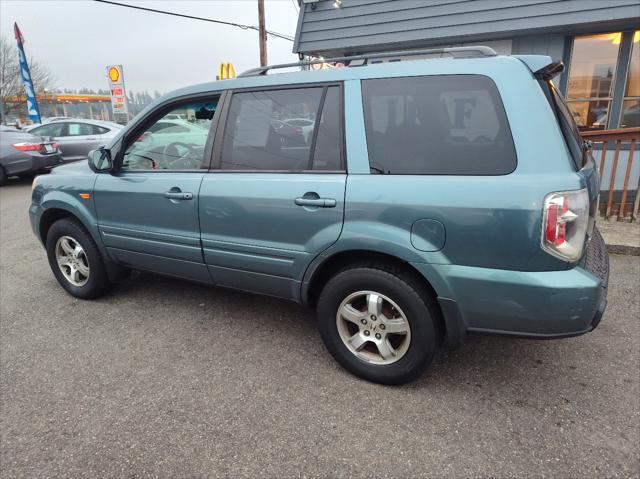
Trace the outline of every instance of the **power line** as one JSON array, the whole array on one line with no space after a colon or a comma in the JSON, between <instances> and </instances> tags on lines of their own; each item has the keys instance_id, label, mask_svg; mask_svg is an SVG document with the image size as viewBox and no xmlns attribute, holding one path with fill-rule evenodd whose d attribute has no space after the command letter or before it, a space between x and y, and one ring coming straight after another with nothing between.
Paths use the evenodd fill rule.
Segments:
<instances>
[{"instance_id":1,"label":"power line","mask_svg":"<svg viewBox=\"0 0 640 479\"><path fill-rule=\"evenodd\" d=\"M296 12L296 14L299 14L299 8L297 2L297 0L291 0L292 3Z\"/></svg>"},{"instance_id":2,"label":"power line","mask_svg":"<svg viewBox=\"0 0 640 479\"><path fill-rule=\"evenodd\" d=\"M174 16L184 18L197 20L220 24L237 27L246 30L252 30L259 31L259 27L219 20L171 12L160 10L134 5L125 4L107 0L94 0L95 2L129 8L144 11ZM266 30L266 33L273 37L291 41L295 40L293 38L287 35L272 31Z\"/></svg>"}]
</instances>

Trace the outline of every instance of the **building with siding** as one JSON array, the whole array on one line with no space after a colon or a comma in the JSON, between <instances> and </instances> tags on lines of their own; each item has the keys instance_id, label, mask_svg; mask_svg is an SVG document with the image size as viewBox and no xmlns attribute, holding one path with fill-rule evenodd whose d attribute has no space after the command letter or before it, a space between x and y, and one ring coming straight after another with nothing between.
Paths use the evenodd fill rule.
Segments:
<instances>
[{"instance_id":1,"label":"building with siding","mask_svg":"<svg viewBox=\"0 0 640 479\"><path fill-rule=\"evenodd\" d=\"M478 45L492 46L499 54L544 54L564 62L567 67L564 73L557 81L582 129L640 127L640 0L301 0L299 17L293 51L303 55L327 58L364 53L449 46Z\"/></svg>"}]
</instances>

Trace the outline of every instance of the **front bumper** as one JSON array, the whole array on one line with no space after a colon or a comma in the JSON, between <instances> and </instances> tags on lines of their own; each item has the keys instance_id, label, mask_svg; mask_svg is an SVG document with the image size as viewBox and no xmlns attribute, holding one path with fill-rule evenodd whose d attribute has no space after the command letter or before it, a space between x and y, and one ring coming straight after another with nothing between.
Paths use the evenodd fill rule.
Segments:
<instances>
[{"instance_id":1,"label":"front bumper","mask_svg":"<svg viewBox=\"0 0 640 479\"><path fill-rule=\"evenodd\" d=\"M525 272L450 265L428 265L432 272L438 273L441 287L437 288L441 305L446 302L449 313L443 309L448 330L453 324L455 331L505 335L545 339L569 337L586 333L594 329L600 322L606 308L609 264L607 251L599 232L595 231L580 263L573 268L561 271ZM448 338L454 344L458 343L460 338ZM428 271L424 270L425 276L429 277ZM447 315L456 317L452 321ZM421 265L414 264L419 270Z\"/></svg>"},{"instance_id":2,"label":"front bumper","mask_svg":"<svg viewBox=\"0 0 640 479\"><path fill-rule=\"evenodd\" d=\"M28 211L29 215L29 219L32 231L38 239L44 246L44 242L40 234L39 230L39 226L41 214L41 210L40 205L36 204L32 202L30 206Z\"/></svg>"}]
</instances>

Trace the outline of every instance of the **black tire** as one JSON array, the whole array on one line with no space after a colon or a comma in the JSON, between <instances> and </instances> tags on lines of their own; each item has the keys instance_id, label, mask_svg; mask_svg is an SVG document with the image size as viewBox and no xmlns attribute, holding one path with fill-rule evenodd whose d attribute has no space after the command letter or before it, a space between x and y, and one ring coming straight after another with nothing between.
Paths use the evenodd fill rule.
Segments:
<instances>
[{"instance_id":1,"label":"black tire","mask_svg":"<svg viewBox=\"0 0 640 479\"><path fill-rule=\"evenodd\" d=\"M0 186L4 186L5 185L7 181L7 177L3 167L1 165L0 167Z\"/></svg>"},{"instance_id":2,"label":"black tire","mask_svg":"<svg viewBox=\"0 0 640 479\"><path fill-rule=\"evenodd\" d=\"M440 338L436 321L438 311L435 301L424 287L411 275L404 271L383 264L365 263L352 266L340 272L330 279L324 287L318 300L317 309L319 329L325 345L334 358L346 369L355 375L370 381L385 384L400 384L416 379L432 361L439 346ZM339 333L336 319L339 307L348 296L359 291L374 291L386 296L398 305L405 315L410 327L410 336L409 347L401 358L390 364L379 365L368 362L349 350L341 338Z\"/></svg>"},{"instance_id":3,"label":"black tire","mask_svg":"<svg viewBox=\"0 0 640 479\"><path fill-rule=\"evenodd\" d=\"M114 286L107 275L102 256L91 236L77 220L69 218L64 218L55 222L50 228L47 234L46 244L47 256L52 272L62 287L71 295L83 299L93 299L101 296L110 291ZM85 284L81 286L73 285L64 275L56 260L56 246L58 239L64 236L69 236L81 246L89 266L88 278Z\"/></svg>"}]
</instances>

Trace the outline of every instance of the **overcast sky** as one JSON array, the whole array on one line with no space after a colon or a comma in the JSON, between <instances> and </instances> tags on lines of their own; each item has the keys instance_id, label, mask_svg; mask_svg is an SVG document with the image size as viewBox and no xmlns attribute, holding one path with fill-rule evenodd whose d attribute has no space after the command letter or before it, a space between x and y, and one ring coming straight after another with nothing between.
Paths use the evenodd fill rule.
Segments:
<instances>
[{"instance_id":1,"label":"overcast sky","mask_svg":"<svg viewBox=\"0 0 640 479\"><path fill-rule=\"evenodd\" d=\"M214 80L220 61L231 61L239 72L259 65L258 35L256 31L103 4L88 0L0 0L0 34L14 43L13 23L17 22L23 34L26 53L47 65L55 77L57 88L107 88L106 69L107 64L122 64L124 69L127 90L158 90L164 93L182 86ZM257 26L257 0L136 1L130 0L116 0L121 3L140 5L145 7ZM294 37L297 20L297 2L293 0L265 0L266 29ZM292 53L292 42L268 36L268 63L297 61L297 56Z\"/></svg>"}]
</instances>

